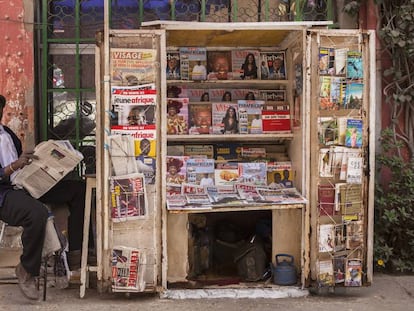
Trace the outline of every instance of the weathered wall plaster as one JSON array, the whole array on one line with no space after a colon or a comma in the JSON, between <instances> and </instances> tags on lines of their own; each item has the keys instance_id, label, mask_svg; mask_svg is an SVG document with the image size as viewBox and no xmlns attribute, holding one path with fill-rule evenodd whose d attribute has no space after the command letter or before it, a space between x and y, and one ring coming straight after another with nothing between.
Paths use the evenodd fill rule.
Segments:
<instances>
[{"instance_id":1,"label":"weathered wall plaster","mask_svg":"<svg viewBox=\"0 0 414 311\"><path fill-rule=\"evenodd\" d=\"M2 37L2 43L0 46L0 93L6 97L7 103L4 113L2 123L12 128L22 141L25 149L33 148L35 141L34 118L34 61L33 38L34 21L33 20L33 1L27 1L17 0L15 1L0 1L0 25Z\"/></svg>"}]
</instances>

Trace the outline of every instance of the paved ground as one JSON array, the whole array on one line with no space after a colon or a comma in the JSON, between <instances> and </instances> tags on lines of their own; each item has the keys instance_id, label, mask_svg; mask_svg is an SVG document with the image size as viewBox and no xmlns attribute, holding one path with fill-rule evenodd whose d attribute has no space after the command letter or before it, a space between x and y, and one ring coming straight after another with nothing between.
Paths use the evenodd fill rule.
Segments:
<instances>
[{"instance_id":1,"label":"paved ground","mask_svg":"<svg viewBox=\"0 0 414 311\"><path fill-rule=\"evenodd\" d=\"M88 289L85 298L80 299L78 288L59 290L55 288L48 288L48 296L46 301L30 302L22 296L16 284L0 284L0 310L15 311L33 310L90 311L120 310L127 311L138 310L143 311L150 310L162 311L166 310L171 311L178 310L205 311L206 309L231 311L236 310L286 310L293 311L316 310L321 311L356 310L373 311L414 310L414 276L393 276L380 274L374 276L374 281L372 286L365 288L351 289L341 293L318 295L309 295L305 297L297 298L265 299L261 298L251 299L162 299L157 295L133 295L129 297L125 295L106 294L100 295L93 289Z\"/></svg>"}]
</instances>

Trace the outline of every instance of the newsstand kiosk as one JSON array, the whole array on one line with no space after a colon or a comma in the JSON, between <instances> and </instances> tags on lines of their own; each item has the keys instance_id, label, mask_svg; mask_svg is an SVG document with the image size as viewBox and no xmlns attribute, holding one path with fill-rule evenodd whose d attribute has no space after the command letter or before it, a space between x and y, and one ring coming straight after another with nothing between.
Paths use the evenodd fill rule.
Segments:
<instances>
[{"instance_id":1,"label":"newsstand kiosk","mask_svg":"<svg viewBox=\"0 0 414 311\"><path fill-rule=\"evenodd\" d=\"M219 297L224 288L237 291L263 289L276 293L288 289L353 287L370 285L372 281L375 106L375 32L369 31L327 29L327 22L276 22L244 23L147 22L138 30L109 30L97 37L96 60L97 102L101 103L97 112L97 201L98 244L101 250L98 260L98 282L100 291L169 293L175 290L212 290L211 297ZM235 132L223 131L223 111L230 106L236 109L239 125ZM256 71L250 77L242 66L249 53L255 59ZM200 107L210 112L207 129L198 123ZM167 67L172 59L182 67L175 76ZM251 120L261 118L262 129L254 130ZM170 119L170 103L179 114L179 119ZM202 186L201 177L210 177L210 185ZM276 64L280 60L284 71L276 74ZM225 56L227 63L220 66L217 56ZM223 93L231 94L231 102L224 102ZM209 101L202 103L202 93L209 94ZM207 69L195 72L196 64ZM170 128L181 122L181 130ZM287 184L277 178L285 177Z\"/></svg>"}]
</instances>

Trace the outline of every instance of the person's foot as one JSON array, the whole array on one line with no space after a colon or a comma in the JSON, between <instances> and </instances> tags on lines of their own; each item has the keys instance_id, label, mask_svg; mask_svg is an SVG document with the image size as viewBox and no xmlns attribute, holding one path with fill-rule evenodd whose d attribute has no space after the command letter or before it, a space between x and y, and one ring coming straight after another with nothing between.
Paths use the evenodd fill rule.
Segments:
<instances>
[{"instance_id":1,"label":"person's foot","mask_svg":"<svg viewBox=\"0 0 414 311\"><path fill-rule=\"evenodd\" d=\"M27 272L24 268L20 262L16 267L15 272L18 279L18 284L21 291L26 298L33 300L38 300L39 298L39 292L36 286L36 282L34 277Z\"/></svg>"}]
</instances>

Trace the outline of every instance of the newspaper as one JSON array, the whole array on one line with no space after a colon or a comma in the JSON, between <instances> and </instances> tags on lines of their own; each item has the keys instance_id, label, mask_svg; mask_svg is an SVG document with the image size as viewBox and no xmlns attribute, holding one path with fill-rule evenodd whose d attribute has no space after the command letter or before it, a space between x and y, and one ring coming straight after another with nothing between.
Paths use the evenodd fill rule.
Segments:
<instances>
[{"instance_id":1,"label":"newspaper","mask_svg":"<svg viewBox=\"0 0 414 311\"><path fill-rule=\"evenodd\" d=\"M145 290L145 286L144 275L146 260L145 254L142 250L134 248L122 246L115 246L112 251L112 259L111 263L112 273L112 290L115 292L141 292Z\"/></svg>"},{"instance_id":2,"label":"newspaper","mask_svg":"<svg viewBox=\"0 0 414 311\"><path fill-rule=\"evenodd\" d=\"M143 218L147 215L147 208L148 210L147 202L144 179L144 175L141 173L136 173L127 175L110 177L110 190L111 200L110 204L111 208L111 215L113 222L121 222L129 220L133 220Z\"/></svg>"},{"instance_id":3,"label":"newspaper","mask_svg":"<svg viewBox=\"0 0 414 311\"><path fill-rule=\"evenodd\" d=\"M127 135L112 135L109 137L110 143L110 152L112 165L115 176L124 175L130 174L138 172L137 163L135 157L135 146L134 137Z\"/></svg>"},{"instance_id":4,"label":"newspaper","mask_svg":"<svg viewBox=\"0 0 414 311\"><path fill-rule=\"evenodd\" d=\"M83 159L83 155L78 151L74 149L68 140L61 141L49 140L39 143L34 150L34 154L38 158L34 158L31 164L25 166L16 173L13 183L17 186L25 189L36 199L42 196L61 180L79 164Z\"/></svg>"}]
</instances>

